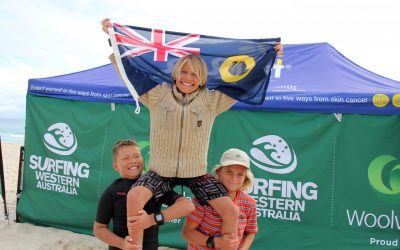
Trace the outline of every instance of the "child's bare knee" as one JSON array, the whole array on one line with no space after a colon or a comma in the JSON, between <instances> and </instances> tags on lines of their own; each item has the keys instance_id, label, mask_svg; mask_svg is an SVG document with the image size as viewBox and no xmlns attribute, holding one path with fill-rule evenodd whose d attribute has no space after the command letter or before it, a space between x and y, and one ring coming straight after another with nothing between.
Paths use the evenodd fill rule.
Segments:
<instances>
[{"instance_id":1,"label":"child's bare knee","mask_svg":"<svg viewBox=\"0 0 400 250\"><path fill-rule=\"evenodd\" d=\"M139 197L137 193L134 189L133 189L129 190L129 191L126 197L127 201L132 202L133 202L137 201Z\"/></svg>"},{"instance_id":2,"label":"child's bare knee","mask_svg":"<svg viewBox=\"0 0 400 250\"><path fill-rule=\"evenodd\" d=\"M140 195L141 196L140 192L138 192L138 190L134 188L130 189L127 195L127 201L128 203L139 204L141 200L141 199Z\"/></svg>"},{"instance_id":3,"label":"child's bare knee","mask_svg":"<svg viewBox=\"0 0 400 250\"><path fill-rule=\"evenodd\" d=\"M133 207L136 209L137 209L141 210L151 197L152 193L147 188L143 187L135 187L131 189L130 189L127 195L127 202L128 206Z\"/></svg>"}]
</instances>

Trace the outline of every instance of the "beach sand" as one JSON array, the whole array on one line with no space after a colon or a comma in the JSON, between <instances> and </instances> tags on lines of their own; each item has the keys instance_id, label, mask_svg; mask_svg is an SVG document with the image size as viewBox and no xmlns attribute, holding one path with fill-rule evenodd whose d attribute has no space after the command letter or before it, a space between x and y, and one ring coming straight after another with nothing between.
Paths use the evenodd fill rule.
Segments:
<instances>
[{"instance_id":1,"label":"beach sand","mask_svg":"<svg viewBox=\"0 0 400 250\"><path fill-rule=\"evenodd\" d=\"M100 250L108 249L107 245L93 236L75 233L69 231L48 227L37 226L27 223L15 223L16 211L16 193L18 177L18 170L19 154L21 145L13 143L9 143L1 142L3 159L5 182L6 196L9 218L7 221L5 218L2 199L0 198L1 204L0 211L0 250L58 250L84 250L88 249L95 250ZM173 249L167 247L159 247L159 250Z\"/></svg>"}]
</instances>

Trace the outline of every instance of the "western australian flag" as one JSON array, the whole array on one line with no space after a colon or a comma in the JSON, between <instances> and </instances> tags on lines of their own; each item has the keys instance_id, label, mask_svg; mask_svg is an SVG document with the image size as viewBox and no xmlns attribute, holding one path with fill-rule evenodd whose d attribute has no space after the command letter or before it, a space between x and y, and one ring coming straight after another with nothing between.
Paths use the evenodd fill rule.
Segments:
<instances>
[{"instance_id":1,"label":"western australian flag","mask_svg":"<svg viewBox=\"0 0 400 250\"><path fill-rule=\"evenodd\" d=\"M158 84L165 82L172 82L171 74L174 66L179 58L187 54L194 53L198 54L206 61L208 68L208 77L207 88L221 91L239 101L250 104L263 104L276 54L274 47L280 40L280 38L266 39L236 39L194 34L190 34L138 27L114 24L110 31L110 37L119 70L124 81L136 101L140 95L145 93Z\"/></svg>"}]
</instances>

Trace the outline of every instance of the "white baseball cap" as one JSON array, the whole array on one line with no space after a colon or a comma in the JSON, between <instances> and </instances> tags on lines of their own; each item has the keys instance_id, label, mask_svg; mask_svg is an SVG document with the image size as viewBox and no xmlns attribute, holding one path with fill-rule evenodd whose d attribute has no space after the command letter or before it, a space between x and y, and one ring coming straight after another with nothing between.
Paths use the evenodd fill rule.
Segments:
<instances>
[{"instance_id":1,"label":"white baseball cap","mask_svg":"<svg viewBox=\"0 0 400 250\"><path fill-rule=\"evenodd\" d=\"M239 165L241 165L249 169L250 169L250 160L247 154L243 151L235 148L231 148L223 153L223 154L220 161L220 166Z\"/></svg>"}]
</instances>

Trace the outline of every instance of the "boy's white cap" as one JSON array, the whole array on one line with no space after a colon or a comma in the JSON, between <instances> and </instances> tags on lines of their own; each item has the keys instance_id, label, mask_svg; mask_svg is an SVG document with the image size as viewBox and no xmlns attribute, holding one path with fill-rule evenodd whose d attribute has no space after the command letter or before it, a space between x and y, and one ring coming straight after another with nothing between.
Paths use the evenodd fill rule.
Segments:
<instances>
[{"instance_id":1,"label":"boy's white cap","mask_svg":"<svg viewBox=\"0 0 400 250\"><path fill-rule=\"evenodd\" d=\"M241 165L249 169L250 169L250 161L248 156L244 151L234 148L233 148L224 152L221 158L220 163L221 166L237 165Z\"/></svg>"}]
</instances>

